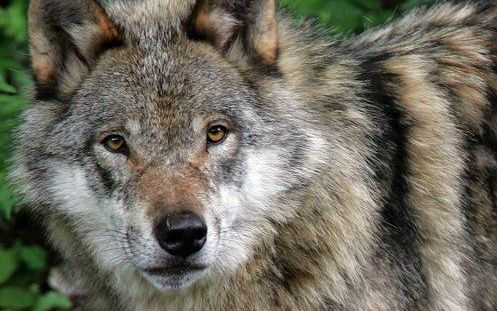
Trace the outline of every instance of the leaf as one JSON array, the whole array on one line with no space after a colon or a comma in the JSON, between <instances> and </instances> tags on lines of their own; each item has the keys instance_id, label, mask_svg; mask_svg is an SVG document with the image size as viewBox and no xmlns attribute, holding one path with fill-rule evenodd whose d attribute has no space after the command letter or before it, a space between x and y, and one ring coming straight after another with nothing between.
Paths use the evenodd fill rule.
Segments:
<instances>
[{"instance_id":1,"label":"leaf","mask_svg":"<svg viewBox=\"0 0 497 311\"><path fill-rule=\"evenodd\" d=\"M2 284L7 281L16 270L18 265L16 255L14 250L8 250L0 249L0 284Z\"/></svg>"},{"instance_id":2,"label":"leaf","mask_svg":"<svg viewBox=\"0 0 497 311\"><path fill-rule=\"evenodd\" d=\"M72 305L71 301L66 297L54 291L50 291L40 297L34 308L34 311L47 311L51 310L55 308L60 309L71 309Z\"/></svg>"},{"instance_id":3,"label":"leaf","mask_svg":"<svg viewBox=\"0 0 497 311\"><path fill-rule=\"evenodd\" d=\"M6 287L0 288L0 308L8 308L18 310L33 307L37 301L38 297L38 293L32 290L27 290L20 287L16 287L10 286Z\"/></svg>"},{"instance_id":4,"label":"leaf","mask_svg":"<svg viewBox=\"0 0 497 311\"><path fill-rule=\"evenodd\" d=\"M22 260L27 266L30 269L34 271L41 271L46 269L48 265L47 262L47 254L45 250L38 246L24 246L20 248L19 256Z\"/></svg>"},{"instance_id":5,"label":"leaf","mask_svg":"<svg viewBox=\"0 0 497 311\"><path fill-rule=\"evenodd\" d=\"M382 3L378 0L353 0L351 2L357 5L362 8L370 10L375 10L380 8Z\"/></svg>"},{"instance_id":6,"label":"leaf","mask_svg":"<svg viewBox=\"0 0 497 311\"><path fill-rule=\"evenodd\" d=\"M18 202L17 198L12 195L12 190L8 187L4 185L2 185L4 177L0 176L0 218L4 218L6 220L10 220L12 215L12 212L14 209L15 204ZM0 284L1 282L1 272L0 273ZM0 271L3 269L0 265ZM3 164L1 163L0 163L1 166Z\"/></svg>"},{"instance_id":7,"label":"leaf","mask_svg":"<svg viewBox=\"0 0 497 311\"><path fill-rule=\"evenodd\" d=\"M13 94L17 93L17 91L15 87L7 83L7 82L3 74L0 71L0 92Z\"/></svg>"},{"instance_id":8,"label":"leaf","mask_svg":"<svg viewBox=\"0 0 497 311\"><path fill-rule=\"evenodd\" d=\"M357 29L360 25L361 27L363 11L353 4L345 0L336 0L327 4L326 10L330 13L329 21L325 21L336 27L340 31L345 32Z\"/></svg>"},{"instance_id":9,"label":"leaf","mask_svg":"<svg viewBox=\"0 0 497 311\"><path fill-rule=\"evenodd\" d=\"M27 24L25 16L26 14L26 5L25 1L21 0L13 0L10 5L4 12L4 19L6 22L1 24L5 27L4 28L5 33L19 43L22 43L26 41L27 33Z\"/></svg>"},{"instance_id":10,"label":"leaf","mask_svg":"<svg viewBox=\"0 0 497 311\"><path fill-rule=\"evenodd\" d=\"M20 90L25 92L28 89L33 85L32 77L31 76L27 70L23 70L9 69L11 70L11 74L12 80L19 89Z\"/></svg>"},{"instance_id":11,"label":"leaf","mask_svg":"<svg viewBox=\"0 0 497 311\"><path fill-rule=\"evenodd\" d=\"M429 1L421 0L408 0L404 1L400 7L401 7L401 9L405 11L406 10L412 9L414 7L420 5L424 3L426 3Z\"/></svg>"},{"instance_id":12,"label":"leaf","mask_svg":"<svg viewBox=\"0 0 497 311\"><path fill-rule=\"evenodd\" d=\"M372 13L367 15L363 17L364 23L363 23L364 28L367 28L380 25L385 23L386 22L391 18L394 13L393 11L388 10L384 10L377 13Z\"/></svg>"}]
</instances>

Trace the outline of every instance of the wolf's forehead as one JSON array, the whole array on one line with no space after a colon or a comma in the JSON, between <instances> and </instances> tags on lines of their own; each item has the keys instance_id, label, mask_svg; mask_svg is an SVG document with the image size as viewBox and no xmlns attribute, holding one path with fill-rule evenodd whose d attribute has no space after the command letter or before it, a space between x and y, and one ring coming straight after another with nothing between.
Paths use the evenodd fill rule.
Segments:
<instances>
[{"instance_id":1,"label":"wolf's forehead","mask_svg":"<svg viewBox=\"0 0 497 311\"><path fill-rule=\"evenodd\" d=\"M131 73L136 79L139 79L147 91L159 97L185 97L191 88L194 73L193 68L192 60L187 57L185 52L184 57L180 57L179 54L166 46L157 46L154 48L140 49L139 56Z\"/></svg>"},{"instance_id":2,"label":"wolf's forehead","mask_svg":"<svg viewBox=\"0 0 497 311\"><path fill-rule=\"evenodd\" d=\"M157 39L162 41L166 41L177 35L181 32L185 22L191 15L197 0L119 0L117 1L110 1L106 8L107 11L112 20L132 36L139 40L145 41Z\"/></svg>"},{"instance_id":3,"label":"wolf's forehead","mask_svg":"<svg viewBox=\"0 0 497 311\"><path fill-rule=\"evenodd\" d=\"M109 14L114 22L123 30L123 34L130 45L135 47L140 56L139 58L138 65L143 71L145 77L152 78L160 76L162 77L170 75L167 70L175 66L176 76L182 72L177 69L188 64L184 63L186 52L181 44L185 42L186 33L184 23L192 13L196 0L140 0L136 1L126 0L119 0L110 2L108 10ZM178 61L183 61L180 65Z\"/></svg>"},{"instance_id":4,"label":"wolf's forehead","mask_svg":"<svg viewBox=\"0 0 497 311\"><path fill-rule=\"evenodd\" d=\"M108 1L106 8L111 18L123 31L127 45L132 47L130 56L133 60L131 65L124 65L138 82L145 85L151 92L156 91L159 96L169 96L175 93L186 91L193 94L203 93L207 89L216 88L216 84L225 84L234 79L226 79L220 82L220 76L233 75L223 68L223 60L206 47L190 39L187 34L188 24L194 11L197 0L118 0L116 1ZM212 94L212 89L208 93Z\"/></svg>"}]
</instances>

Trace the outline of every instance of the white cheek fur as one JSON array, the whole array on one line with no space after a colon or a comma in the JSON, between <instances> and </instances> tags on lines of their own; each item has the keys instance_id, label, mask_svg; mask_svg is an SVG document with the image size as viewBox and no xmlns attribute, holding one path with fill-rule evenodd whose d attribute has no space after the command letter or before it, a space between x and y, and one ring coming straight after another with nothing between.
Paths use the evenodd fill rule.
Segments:
<instances>
[{"instance_id":1,"label":"white cheek fur","mask_svg":"<svg viewBox=\"0 0 497 311\"><path fill-rule=\"evenodd\" d=\"M106 270L113 269L117 264L121 264L125 261L124 246L122 242L121 234L116 233L116 223L122 223L124 220L124 212L123 203L114 198L99 198L97 194L92 191L89 186L84 171L79 167L62 164L52 167L54 173L49 190L56 203L59 213L70 217L72 225L82 241L94 255L95 261L102 269Z\"/></svg>"},{"instance_id":2,"label":"white cheek fur","mask_svg":"<svg viewBox=\"0 0 497 311\"><path fill-rule=\"evenodd\" d=\"M241 188L226 184L220 185L218 196L212 200L212 208L220 220L221 232L218 253L223 259L217 263L222 265L221 270L233 270L237 267L251 258L253 250L263 239L270 238L274 232L269 219L282 221L291 215L291 211L274 208L280 195L289 189L290 185L285 178L281 178L285 173L283 162L277 150L267 150L262 152L256 151L249 153L247 160L246 175Z\"/></svg>"}]
</instances>

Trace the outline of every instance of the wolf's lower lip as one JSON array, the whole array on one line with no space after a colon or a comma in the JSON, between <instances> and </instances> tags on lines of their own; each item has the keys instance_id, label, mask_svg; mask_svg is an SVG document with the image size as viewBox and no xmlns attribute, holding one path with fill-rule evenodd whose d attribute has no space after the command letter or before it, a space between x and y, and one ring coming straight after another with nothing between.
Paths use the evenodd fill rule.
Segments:
<instances>
[{"instance_id":1,"label":"wolf's lower lip","mask_svg":"<svg viewBox=\"0 0 497 311\"><path fill-rule=\"evenodd\" d=\"M161 267L155 267L143 270L145 271L145 272L153 275L162 274L179 274L184 273L189 271L193 271L202 270L206 268L206 266L200 265L173 265L175 266Z\"/></svg>"}]
</instances>

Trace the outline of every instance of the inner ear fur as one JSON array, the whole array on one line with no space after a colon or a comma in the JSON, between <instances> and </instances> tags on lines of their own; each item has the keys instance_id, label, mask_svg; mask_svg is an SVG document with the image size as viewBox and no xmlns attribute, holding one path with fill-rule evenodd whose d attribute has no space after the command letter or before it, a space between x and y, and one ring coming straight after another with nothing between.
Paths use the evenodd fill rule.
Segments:
<instances>
[{"instance_id":1,"label":"inner ear fur","mask_svg":"<svg viewBox=\"0 0 497 311\"><path fill-rule=\"evenodd\" d=\"M120 44L121 40L120 32L116 26L110 19L102 6L93 0L31 0L29 10L29 30L31 62L37 90L37 96L41 98L62 97L71 93L81 82L88 73L102 51L107 48Z\"/></svg>"},{"instance_id":2,"label":"inner ear fur","mask_svg":"<svg viewBox=\"0 0 497 311\"><path fill-rule=\"evenodd\" d=\"M201 0L197 2L191 22L191 33L197 38L204 39L225 55L229 55L233 54L233 49L241 49L241 51L235 51L235 53L243 53L248 58L250 62L266 66L276 66L278 55L278 36L275 0Z\"/></svg>"}]
</instances>

